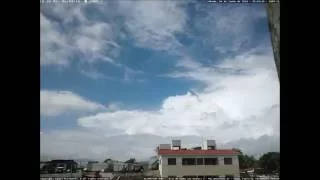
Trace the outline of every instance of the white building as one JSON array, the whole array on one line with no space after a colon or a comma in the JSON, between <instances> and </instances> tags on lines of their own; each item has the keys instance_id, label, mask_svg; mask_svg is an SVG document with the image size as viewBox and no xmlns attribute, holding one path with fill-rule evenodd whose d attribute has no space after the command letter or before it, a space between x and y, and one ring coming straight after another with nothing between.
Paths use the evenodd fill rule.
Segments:
<instances>
[{"instance_id":1,"label":"white building","mask_svg":"<svg viewBox=\"0 0 320 180\"><path fill-rule=\"evenodd\" d=\"M211 177L240 177L239 165L238 160L238 152L230 149L216 149L216 145L214 140L207 140L203 146L191 149L181 148L181 140L175 140L170 144L161 144L158 146L159 172L161 177L196 177L200 178Z\"/></svg>"},{"instance_id":2,"label":"white building","mask_svg":"<svg viewBox=\"0 0 320 180\"><path fill-rule=\"evenodd\" d=\"M88 171L97 171L102 172L106 169L108 168L108 164L103 162L102 163L98 162L99 163L88 163L87 168Z\"/></svg>"}]
</instances>

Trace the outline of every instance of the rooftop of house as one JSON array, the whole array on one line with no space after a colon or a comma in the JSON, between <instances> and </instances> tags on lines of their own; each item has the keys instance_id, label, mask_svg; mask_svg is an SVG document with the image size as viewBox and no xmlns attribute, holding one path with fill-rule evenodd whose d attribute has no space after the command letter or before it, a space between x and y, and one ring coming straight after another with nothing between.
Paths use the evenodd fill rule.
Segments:
<instances>
[{"instance_id":1,"label":"rooftop of house","mask_svg":"<svg viewBox=\"0 0 320 180\"><path fill-rule=\"evenodd\" d=\"M159 149L158 152L159 155L235 155L239 154L239 152L235 150L229 149L222 149L216 150L218 149L212 150L213 149L208 150L202 149L182 149L177 150L169 149Z\"/></svg>"},{"instance_id":2,"label":"rooftop of house","mask_svg":"<svg viewBox=\"0 0 320 180\"><path fill-rule=\"evenodd\" d=\"M202 146L198 146L191 148L183 148L181 144L181 140L172 140L172 144L159 144L156 149L158 155L238 155L240 152L236 149L217 149L215 140L209 139L207 139Z\"/></svg>"}]
</instances>

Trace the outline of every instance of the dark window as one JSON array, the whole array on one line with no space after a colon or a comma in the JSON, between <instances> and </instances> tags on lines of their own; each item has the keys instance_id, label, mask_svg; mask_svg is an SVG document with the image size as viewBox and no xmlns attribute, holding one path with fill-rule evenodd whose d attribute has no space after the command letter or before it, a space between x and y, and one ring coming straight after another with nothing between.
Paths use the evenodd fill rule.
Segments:
<instances>
[{"instance_id":1,"label":"dark window","mask_svg":"<svg viewBox=\"0 0 320 180\"><path fill-rule=\"evenodd\" d=\"M234 176L232 175L226 175L225 178L227 180L234 180Z\"/></svg>"},{"instance_id":2,"label":"dark window","mask_svg":"<svg viewBox=\"0 0 320 180\"><path fill-rule=\"evenodd\" d=\"M174 180L179 179L175 176L168 176L168 179L170 180Z\"/></svg>"},{"instance_id":3,"label":"dark window","mask_svg":"<svg viewBox=\"0 0 320 180\"><path fill-rule=\"evenodd\" d=\"M183 158L182 161L182 165L195 165L195 159L193 158Z\"/></svg>"},{"instance_id":4,"label":"dark window","mask_svg":"<svg viewBox=\"0 0 320 180\"><path fill-rule=\"evenodd\" d=\"M168 165L176 165L176 158L168 158Z\"/></svg>"},{"instance_id":5,"label":"dark window","mask_svg":"<svg viewBox=\"0 0 320 180\"><path fill-rule=\"evenodd\" d=\"M182 177L186 179L184 180L194 180L198 177L196 176L184 176Z\"/></svg>"},{"instance_id":6,"label":"dark window","mask_svg":"<svg viewBox=\"0 0 320 180\"><path fill-rule=\"evenodd\" d=\"M224 158L224 164L227 165L232 165L232 158Z\"/></svg>"},{"instance_id":7,"label":"dark window","mask_svg":"<svg viewBox=\"0 0 320 180\"><path fill-rule=\"evenodd\" d=\"M203 179L210 180L218 179L220 177L218 176L207 176Z\"/></svg>"},{"instance_id":8,"label":"dark window","mask_svg":"<svg viewBox=\"0 0 320 180\"><path fill-rule=\"evenodd\" d=\"M197 165L203 165L204 163L203 162L203 158L197 158Z\"/></svg>"},{"instance_id":9,"label":"dark window","mask_svg":"<svg viewBox=\"0 0 320 180\"><path fill-rule=\"evenodd\" d=\"M205 158L205 165L217 165L218 163L218 162L217 158Z\"/></svg>"}]
</instances>

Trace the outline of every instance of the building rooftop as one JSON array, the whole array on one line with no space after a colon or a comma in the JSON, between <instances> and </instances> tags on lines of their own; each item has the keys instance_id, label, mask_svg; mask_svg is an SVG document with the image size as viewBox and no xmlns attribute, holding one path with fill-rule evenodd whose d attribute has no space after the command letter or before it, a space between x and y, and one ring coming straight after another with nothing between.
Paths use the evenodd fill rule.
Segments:
<instances>
[{"instance_id":1,"label":"building rooftop","mask_svg":"<svg viewBox=\"0 0 320 180\"><path fill-rule=\"evenodd\" d=\"M159 149L158 152L159 155L236 155L240 153L234 150L229 149L211 150L195 150L191 149L183 150L179 149L181 150L163 149Z\"/></svg>"}]
</instances>

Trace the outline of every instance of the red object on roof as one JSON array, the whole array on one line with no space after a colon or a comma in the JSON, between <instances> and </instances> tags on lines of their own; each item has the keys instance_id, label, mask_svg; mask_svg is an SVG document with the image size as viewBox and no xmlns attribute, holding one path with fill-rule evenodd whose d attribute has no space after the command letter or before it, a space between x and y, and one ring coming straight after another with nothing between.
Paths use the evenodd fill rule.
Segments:
<instances>
[{"instance_id":1,"label":"red object on roof","mask_svg":"<svg viewBox=\"0 0 320 180\"><path fill-rule=\"evenodd\" d=\"M159 151L158 149L158 154L161 155L236 155L240 153L234 150L225 149L215 150L178 150L164 149L160 149Z\"/></svg>"}]
</instances>

